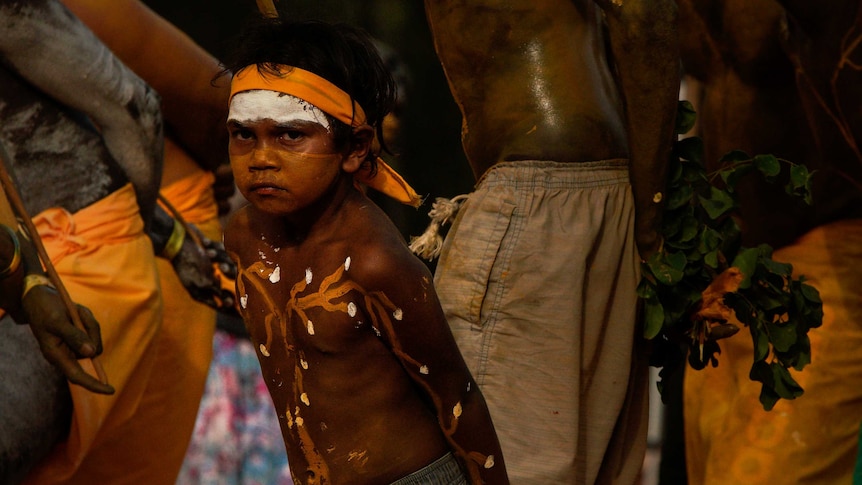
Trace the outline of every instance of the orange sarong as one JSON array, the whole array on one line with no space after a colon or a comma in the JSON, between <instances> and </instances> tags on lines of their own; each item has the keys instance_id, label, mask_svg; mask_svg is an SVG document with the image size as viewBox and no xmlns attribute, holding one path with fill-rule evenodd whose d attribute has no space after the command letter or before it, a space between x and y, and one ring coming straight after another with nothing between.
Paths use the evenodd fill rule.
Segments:
<instances>
[{"instance_id":1,"label":"orange sarong","mask_svg":"<svg viewBox=\"0 0 862 485\"><path fill-rule=\"evenodd\" d=\"M165 407L164 419L171 420L170 429L164 430L158 441L161 467L164 473L158 482L150 481L146 483L171 485L175 483L192 436L212 357L212 343L215 330L216 316L215 310L193 299L183 285L169 261L163 258L156 258L164 308L159 352L156 367L165 371L151 377L153 390L147 398L154 404ZM187 154L170 140L165 139L165 165L160 192L188 223L193 224L208 238L220 240L221 228L218 218L218 211L212 187L214 175L198 167Z\"/></svg>"},{"instance_id":2,"label":"orange sarong","mask_svg":"<svg viewBox=\"0 0 862 485\"><path fill-rule=\"evenodd\" d=\"M748 378L753 354L752 341L746 330L722 342L718 366L700 371L686 370L684 389L684 418L688 480L691 485L731 484L764 485L787 484L848 484L852 481L862 410L862 360L858 357L862 342L862 219L837 222L812 230L793 244L774 252L774 260L792 263L795 275L802 275L820 291L824 311L823 326L810 332L812 363L793 376L806 392L793 401L780 400L771 411L764 411L759 401L760 384Z\"/></svg>"},{"instance_id":3,"label":"orange sarong","mask_svg":"<svg viewBox=\"0 0 862 485\"><path fill-rule=\"evenodd\" d=\"M167 422L162 414L169 406L152 409L145 402L152 374L171 372L165 369L155 370L162 308L151 241L144 233L132 185L127 186L75 214L59 208L48 209L35 217L34 222L56 269L73 300L89 308L100 323L104 349L100 361L117 393L111 396L92 393L81 387L70 385L74 408L69 439L56 445L49 456L32 470L24 484L67 484L122 483L104 477L123 477L122 484L158 483L149 479L160 467L159 446L160 432ZM134 434L132 428L144 420L153 426L144 434ZM95 374L89 359L81 363L89 373Z\"/></svg>"}]
</instances>

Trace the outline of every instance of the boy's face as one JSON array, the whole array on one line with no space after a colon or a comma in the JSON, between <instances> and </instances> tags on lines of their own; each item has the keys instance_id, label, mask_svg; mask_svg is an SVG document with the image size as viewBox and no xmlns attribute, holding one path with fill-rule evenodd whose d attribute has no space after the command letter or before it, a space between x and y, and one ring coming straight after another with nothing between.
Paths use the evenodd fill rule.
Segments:
<instances>
[{"instance_id":1,"label":"boy's face","mask_svg":"<svg viewBox=\"0 0 862 485\"><path fill-rule=\"evenodd\" d=\"M336 182L341 173L342 155L336 152L332 133L326 116L316 107L295 97L273 91L256 90L237 93L231 101L227 125L230 134L229 155L237 187L247 200L262 211L277 215L288 215L315 202Z\"/></svg>"}]
</instances>

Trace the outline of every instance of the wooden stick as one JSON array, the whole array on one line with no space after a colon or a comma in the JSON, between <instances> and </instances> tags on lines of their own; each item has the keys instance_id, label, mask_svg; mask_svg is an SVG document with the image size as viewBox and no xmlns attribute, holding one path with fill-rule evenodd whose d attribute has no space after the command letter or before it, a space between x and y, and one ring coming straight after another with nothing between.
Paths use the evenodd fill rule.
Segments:
<instances>
[{"instance_id":1,"label":"wooden stick","mask_svg":"<svg viewBox=\"0 0 862 485\"><path fill-rule=\"evenodd\" d=\"M54 267L38 233L29 215L6 167L6 162L9 158L4 146L0 143L0 182L13 209L17 214L24 225L36 249L40 260L53 284L56 288L75 326L84 331L87 331L80 319L77 307L73 302ZM100 362L95 356L89 359L97 373L99 381L104 384L108 384L107 376Z\"/></svg>"},{"instance_id":2,"label":"wooden stick","mask_svg":"<svg viewBox=\"0 0 862 485\"><path fill-rule=\"evenodd\" d=\"M260 12L266 17L275 18L279 17L278 11L274 4L274 0L257 0L257 5Z\"/></svg>"}]
</instances>

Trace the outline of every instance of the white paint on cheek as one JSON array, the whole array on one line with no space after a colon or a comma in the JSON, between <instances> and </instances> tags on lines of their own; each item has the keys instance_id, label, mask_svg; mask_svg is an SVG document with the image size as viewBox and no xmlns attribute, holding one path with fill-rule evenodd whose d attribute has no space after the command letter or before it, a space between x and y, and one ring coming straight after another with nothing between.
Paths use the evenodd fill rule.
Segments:
<instances>
[{"instance_id":1,"label":"white paint on cheek","mask_svg":"<svg viewBox=\"0 0 862 485\"><path fill-rule=\"evenodd\" d=\"M307 331L309 335L314 335L314 326L311 320L308 320L307 323Z\"/></svg>"},{"instance_id":2,"label":"white paint on cheek","mask_svg":"<svg viewBox=\"0 0 862 485\"><path fill-rule=\"evenodd\" d=\"M266 357L268 357L271 355L264 344L260 344L259 347L259 349L262 355Z\"/></svg>"},{"instance_id":3,"label":"white paint on cheek","mask_svg":"<svg viewBox=\"0 0 862 485\"><path fill-rule=\"evenodd\" d=\"M241 306L244 310L247 307L248 297L247 293L246 295L243 295L240 299Z\"/></svg>"},{"instance_id":4,"label":"white paint on cheek","mask_svg":"<svg viewBox=\"0 0 862 485\"><path fill-rule=\"evenodd\" d=\"M345 261L344 264L344 270L347 271L349 270L351 263L351 258L348 256Z\"/></svg>"},{"instance_id":5,"label":"white paint on cheek","mask_svg":"<svg viewBox=\"0 0 862 485\"><path fill-rule=\"evenodd\" d=\"M269 279L271 283L277 283L280 279L280 268L281 267L277 266L276 267L271 274L270 273Z\"/></svg>"},{"instance_id":6,"label":"white paint on cheek","mask_svg":"<svg viewBox=\"0 0 862 485\"><path fill-rule=\"evenodd\" d=\"M268 119L272 120L278 123L285 124L295 121L307 121L322 125L328 131L332 130L323 111L311 104L299 98L279 92L268 90L253 90L239 93L234 96L230 103L228 119L243 124Z\"/></svg>"},{"instance_id":7,"label":"white paint on cheek","mask_svg":"<svg viewBox=\"0 0 862 485\"><path fill-rule=\"evenodd\" d=\"M356 316L357 308L354 302L349 302L347 308L348 316L352 317Z\"/></svg>"},{"instance_id":8,"label":"white paint on cheek","mask_svg":"<svg viewBox=\"0 0 862 485\"><path fill-rule=\"evenodd\" d=\"M393 312L393 316L397 321L401 321L403 317L403 313L401 309L399 308Z\"/></svg>"},{"instance_id":9,"label":"white paint on cheek","mask_svg":"<svg viewBox=\"0 0 862 485\"><path fill-rule=\"evenodd\" d=\"M306 284L311 284L313 275L312 276L312 272L311 268L307 268L305 278Z\"/></svg>"}]
</instances>

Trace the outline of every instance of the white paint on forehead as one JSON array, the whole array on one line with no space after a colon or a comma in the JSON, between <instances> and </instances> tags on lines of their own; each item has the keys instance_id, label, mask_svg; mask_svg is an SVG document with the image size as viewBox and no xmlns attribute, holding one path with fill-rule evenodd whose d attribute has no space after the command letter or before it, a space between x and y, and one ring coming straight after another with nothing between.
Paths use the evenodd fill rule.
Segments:
<instances>
[{"instance_id":1,"label":"white paint on forehead","mask_svg":"<svg viewBox=\"0 0 862 485\"><path fill-rule=\"evenodd\" d=\"M330 130L330 124L322 110L311 104L294 96L271 90L252 90L238 93L233 97L230 103L228 120L243 123L253 122L266 119L270 119L278 123L287 123L295 121L307 121L319 124Z\"/></svg>"}]
</instances>

